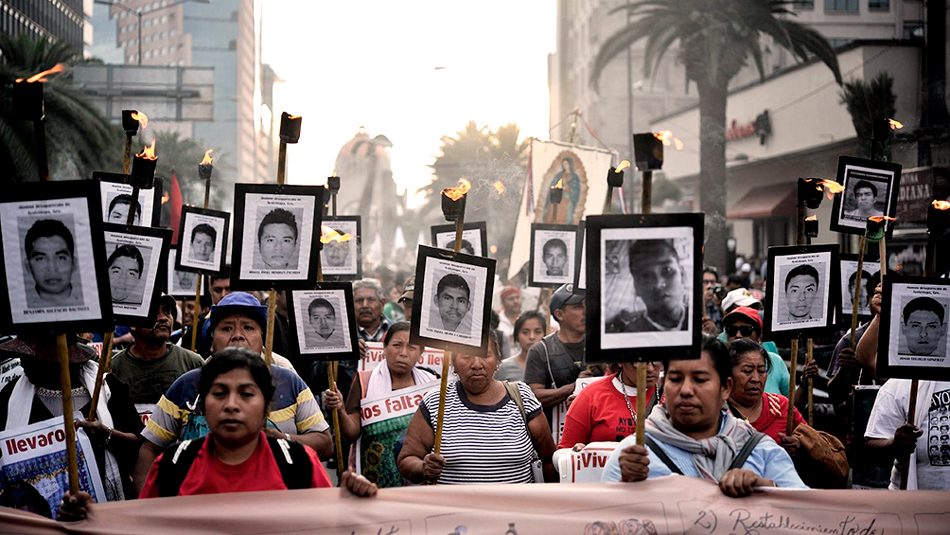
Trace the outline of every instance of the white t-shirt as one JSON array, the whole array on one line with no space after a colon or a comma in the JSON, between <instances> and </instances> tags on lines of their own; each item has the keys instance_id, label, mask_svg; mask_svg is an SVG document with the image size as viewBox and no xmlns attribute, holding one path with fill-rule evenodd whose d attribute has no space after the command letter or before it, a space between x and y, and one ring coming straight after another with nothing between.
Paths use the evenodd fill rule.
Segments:
<instances>
[{"instance_id":1,"label":"white t-shirt","mask_svg":"<svg viewBox=\"0 0 950 535\"><path fill-rule=\"evenodd\" d=\"M933 490L950 490L950 382L919 381L915 425L924 432L918 440L911 466L917 468L908 476L908 489ZM911 381L904 379L890 379L882 386L874 403L865 434L866 438L891 439L898 427L906 422L909 401ZM891 476L891 489L900 489L900 473L896 461Z\"/></svg>"}]
</instances>

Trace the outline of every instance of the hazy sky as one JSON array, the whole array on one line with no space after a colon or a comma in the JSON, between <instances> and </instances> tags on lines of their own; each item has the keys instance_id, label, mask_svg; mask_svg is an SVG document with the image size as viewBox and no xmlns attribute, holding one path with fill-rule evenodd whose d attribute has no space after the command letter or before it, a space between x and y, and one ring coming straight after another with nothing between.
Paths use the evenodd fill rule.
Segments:
<instances>
[{"instance_id":1,"label":"hazy sky","mask_svg":"<svg viewBox=\"0 0 950 535\"><path fill-rule=\"evenodd\" d=\"M360 2L286 0L264 2L262 26L263 61L270 64L285 82L276 89L277 115L282 111L304 116L300 144L291 148L287 180L293 183L322 183L332 170L339 148L364 126L370 136L385 134L392 142L394 180L413 191L432 180L428 166L439 152L440 137L460 131L470 119L494 129L511 121L520 125L522 135L547 139L548 117L547 56L555 47L556 3L550 0L486 1L468 3L422 0L403 2L368 0Z\"/></svg>"}]
</instances>

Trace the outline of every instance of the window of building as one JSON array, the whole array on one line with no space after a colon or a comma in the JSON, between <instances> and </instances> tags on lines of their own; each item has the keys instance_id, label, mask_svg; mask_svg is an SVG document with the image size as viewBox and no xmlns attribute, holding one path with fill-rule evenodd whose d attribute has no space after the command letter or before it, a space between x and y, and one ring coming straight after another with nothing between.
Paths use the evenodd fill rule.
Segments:
<instances>
[{"instance_id":1,"label":"window of building","mask_svg":"<svg viewBox=\"0 0 950 535\"><path fill-rule=\"evenodd\" d=\"M924 39L924 23L921 21L905 21L903 27L903 38L909 40L920 40Z\"/></svg>"},{"instance_id":2,"label":"window of building","mask_svg":"<svg viewBox=\"0 0 950 535\"><path fill-rule=\"evenodd\" d=\"M149 59L151 56L151 51L145 51L144 54L144 59Z\"/></svg>"},{"instance_id":3,"label":"window of building","mask_svg":"<svg viewBox=\"0 0 950 535\"><path fill-rule=\"evenodd\" d=\"M160 39L164 40L166 37L166 33L167 32L163 31L161 32L160 33Z\"/></svg>"},{"instance_id":4,"label":"window of building","mask_svg":"<svg viewBox=\"0 0 950 535\"><path fill-rule=\"evenodd\" d=\"M150 35L146 35L143 40L144 40L145 43L149 43L151 41L151 37Z\"/></svg>"},{"instance_id":5,"label":"window of building","mask_svg":"<svg viewBox=\"0 0 950 535\"><path fill-rule=\"evenodd\" d=\"M793 0L793 7L800 9L814 9L814 0Z\"/></svg>"},{"instance_id":6,"label":"window of building","mask_svg":"<svg viewBox=\"0 0 950 535\"><path fill-rule=\"evenodd\" d=\"M859 9L859 0L825 0L825 10L828 11L849 12L853 12L857 13Z\"/></svg>"},{"instance_id":7,"label":"window of building","mask_svg":"<svg viewBox=\"0 0 950 535\"><path fill-rule=\"evenodd\" d=\"M162 15L160 21L162 23L166 23L168 19L168 15Z\"/></svg>"},{"instance_id":8,"label":"window of building","mask_svg":"<svg viewBox=\"0 0 950 535\"><path fill-rule=\"evenodd\" d=\"M869 9L874 10L889 10L890 0L869 0L868 5Z\"/></svg>"},{"instance_id":9,"label":"window of building","mask_svg":"<svg viewBox=\"0 0 950 535\"><path fill-rule=\"evenodd\" d=\"M160 4L159 3L157 0L152 4L153 9L158 9Z\"/></svg>"},{"instance_id":10,"label":"window of building","mask_svg":"<svg viewBox=\"0 0 950 535\"><path fill-rule=\"evenodd\" d=\"M169 30L169 37L174 37L176 34L176 30L172 29L173 30Z\"/></svg>"}]
</instances>

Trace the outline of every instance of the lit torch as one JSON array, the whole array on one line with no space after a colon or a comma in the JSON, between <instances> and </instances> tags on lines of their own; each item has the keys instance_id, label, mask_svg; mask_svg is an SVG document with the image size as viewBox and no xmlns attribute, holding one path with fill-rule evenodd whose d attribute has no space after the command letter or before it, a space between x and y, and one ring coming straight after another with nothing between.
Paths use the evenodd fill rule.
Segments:
<instances>
[{"instance_id":1,"label":"lit torch","mask_svg":"<svg viewBox=\"0 0 950 535\"><path fill-rule=\"evenodd\" d=\"M676 138L670 130L663 130L654 134L654 136L662 142L664 146L672 146L678 151L683 149L684 145L682 141L678 138Z\"/></svg>"},{"instance_id":2,"label":"lit torch","mask_svg":"<svg viewBox=\"0 0 950 535\"><path fill-rule=\"evenodd\" d=\"M888 122L890 126L891 130L898 130L902 129L904 125L900 122L894 119L887 119Z\"/></svg>"},{"instance_id":3,"label":"lit torch","mask_svg":"<svg viewBox=\"0 0 950 535\"><path fill-rule=\"evenodd\" d=\"M134 187L143 188L149 188L153 187L154 176L157 163L157 157L155 154L155 140L153 140L150 146L145 146L142 152L135 155L132 167L131 177L130 181Z\"/></svg>"},{"instance_id":4,"label":"lit torch","mask_svg":"<svg viewBox=\"0 0 950 535\"><path fill-rule=\"evenodd\" d=\"M135 110L122 110L122 121L123 129L127 136L135 136L140 128L144 130L147 127L149 119L145 113Z\"/></svg>"},{"instance_id":5,"label":"lit torch","mask_svg":"<svg viewBox=\"0 0 950 535\"><path fill-rule=\"evenodd\" d=\"M351 234L347 233L340 234L337 230L325 225L321 225L321 233L320 242L323 244L334 243L343 243L348 241L354 237Z\"/></svg>"},{"instance_id":6,"label":"lit torch","mask_svg":"<svg viewBox=\"0 0 950 535\"><path fill-rule=\"evenodd\" d=\"M213 149L210 149L206 151L202 160L199 164L199 175L201 179L208 180L211 178L213 169L213 160L211 156Z\"/></svg>"},{"instance_id":7,"label":"lit torch","mask_svg":"<svg viewBox=\"0 0 950 535\"><path fill-rule=\"evenodd\" d=\"M559 179L557 183L549 189L549 202L552 208L552 220L555 224L558 223L558 208L563 198L563 179Z\"/></svg>"},{"instance_id":8,"label":"lit torch","mask_svg":"<svg viewBox=\"0 0 950 535\"><path fill-rule=\"evenodd\" d=\"M441 191L442 203L442 211L447 221L458 221L464 217L466 193L470 190L471 186L470 182L464 178L460 178L457 187L446 188Z\"/></svg>"},{"instance_id":9,"label":"lit torch","mask_svg":"<svg viewBox=\"0 0 950 535\"><path fill-rule=\"evenodd\" d=\"M621 187L624 179L624 170L631 165L628 160L624 160L616 167L610 167L607 174L607 181L609 188Z\"/></svg>"},{"instance_id":10,"label":"lit torch","mask_svg":"<svg viewBox=\"0 0 950 535\"><path fill-rule=\"evenodd\" d=\"M804 223L804 233L806 237L811 238L815 238L818 236L819 228L817 215L814 214L810 216L805 218Z\"/></svg>"},{"instance_id":11,"label":"lit torch","mask_svg":"<svg viewBox=\"0 0 950 535\"><path fill-rule=\"evenodd\" d=\"M872 216L867 219L866 236L868 241L879 243L879 249L881 270L880 273L882 278L887 272L887 262L885 238L888 221L894 221L897 219L883 215L879 216Z\"/></svg>"},{"instance_id":12,"label":"lit torch","mask_svg":"<svg viewBox=\"0 0 950 535\"><path fill-rule=\"evenodd\" d=\"M820 187L823 187L827 196L829 200L833 199L834 195L840 193L844 191L844 186L841 184L833 180L825 179L820 182Z\"/></svg>"},{"instance_id":13,"label":"lit torch","mask_svg":"<svg viewBox=\"0 0 950 535\"><path fill-rule=\"evenodd\" d=\"M798 184L798 207L806 207L813 210L819 208L823 197L824 185L822 179L814 178L800 178Z\"/></svg>"},{"instance_id":14,"label":"lit torch","mask_svg":"<svg viewBox=\"0 0 950 535\"><path fill-rule=\"evenodd\" d=\"M505 185L500 181L496 181L493 185L498 195L501 196L505 191Z\"/></svg>"},{"instance_id":15,"label":"lit torch","mask_svg":"<svg viewBox=\"0 0 950 535\"><path fill-rule=\"evenodd\" d=\"M60 63L51 68L24 79L20 78L16 79L13 90L13 111L16 118L22 120L38 121L43 119L45 114L43 82L47 81L46 76L63 71L64 65Z\"/></svg>"},{"instance_id":16,"label":"lit torch","mask_svg":"<svg viewBox=\"0 0 950 535\"><path fill-rule=\"evenodd\" d=\"M938 239L943 236L950 224L950 202L943 200L935 200L928 206L927 226L929 235L934 239Z\"/></svg>"},{"instance_id":17,"label":"lit torch","mask_svg":"<svg viewBox=\"0 0 950 535\"><path fill-rule=\"evenodd\" d=\"M634 134L634 161L637 169L643 172L658 170L662 169L664 158L663 140L654 133L651 132L647 133Z\"/></svg>"}]
</instances>

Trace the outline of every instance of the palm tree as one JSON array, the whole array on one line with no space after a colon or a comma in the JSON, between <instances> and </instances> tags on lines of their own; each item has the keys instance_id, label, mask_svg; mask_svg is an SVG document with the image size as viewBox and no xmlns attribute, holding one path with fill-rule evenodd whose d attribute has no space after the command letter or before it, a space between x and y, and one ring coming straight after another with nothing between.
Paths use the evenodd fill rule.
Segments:
<instances>
[{"instance_id":1,"label":"palm tree","mask_svg":"<svg viewBox=\"0 0 950 535\"><path fill-rule=\"evenodd\" d=\"M684 65L687 78L696 83L699 96L700 136L700 206L706 214L706 242L705 255L707 264L725 267L726 195L726 171L725 148L726 108L729 83L752 58L760 74L764 78L764 56L760 41L765 36L771 37L775 43L791 51L798 60L807 61L814 55L830 68L839 84L841 79L836 56L828 41L813 29L788 19L795 14L785 7L792 2L785 0L640 0L613 10L627 10L633 21L609 38L600 49L591 71L591 84L595 86L601 73L611 59L641 39L646 39L644 70L648 77L677 42L677 60Z\"/></svg>"},{"instance_id":2,"label":"palm tree","mask_svg":"<svg viewBox=\"0 0 950 535\"><path fill-rule=\"evenodd\" d=\"M896 111L896 96L893 91L893 76L886 72L882 72L868 83L858 78L844 83L840 95L842 104L846 105L863 151L868 157L872 157L872 143L871 139L874 122L895 117ZM890 161L891 147L889 143L879 143L884 153L884 160Z\"/></svg>"},{"instance_id":3,"label":"palm tree","mask_svg":"<svg viewBox=\"0 0 950 535\"><path fill-rule=\"evenodd\" d=\"M52 179L76 179L91 178L92 171L121 169L122 134L118 128L113 126L73 87L70 72L65 72L50 76L44 88L48 149ZM0 86L11 87L15 80L52 68L56 63L75 64L84 60L64 41L33 40L23 35L16 37L0 34ZM11 113L13 107L12 92L3 90L0 94L0 169L4 170L4 180L33 181L38 179L37 163L35 158L33 124L15 118Z\"/></svg>"}]
</instances>

